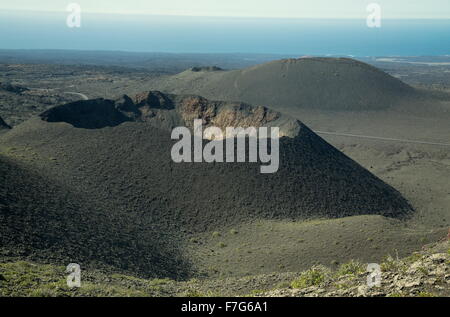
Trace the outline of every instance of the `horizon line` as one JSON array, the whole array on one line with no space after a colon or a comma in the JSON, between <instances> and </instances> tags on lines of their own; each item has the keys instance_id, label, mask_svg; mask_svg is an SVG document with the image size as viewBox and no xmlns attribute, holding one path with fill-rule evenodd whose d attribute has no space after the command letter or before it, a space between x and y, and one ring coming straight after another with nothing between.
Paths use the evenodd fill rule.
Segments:
<instances>
[{"instance_id":1,"label":"horizon line","mask_svg":"<svg viewBox=\"0 0 450 317\"><path fill-rule=\"evenodd\" d=\"M292 20L297 19L320 20L357 20L366 19L367 15L355 16L338 17L336 16L273 16L251 15L242 15L198 14L178 14L174 13L170 14L166 13L144 13L136 11L122 12L107 12L85 11L81 13L84 14L111 15L126 16L146 16L169 17L206 18L221 18L252 19L279 19ZM450 20L450 14L449 16L437 17L410 16L408 17L402 16L394 17L396 16L387 17L383 17L383 20ZM23 12L30 13L43 13L66 14L70 11L62 10L45 10L23 9L2 9L0 12L15 12L19 13Z\"/></svg>"},{"instance_id":2,"label":"horizon line","mask_svg":"<svg viewBox=\"0 0 450 317\"><path fill-rule=\"evenodd\" d=\"M153 51L136 51L116 49L75 49L53 48L0 48L0 51L66 51L89 52L110 52L138 54L147 53L157 54L186 55L255 55L288 56L299 56L296 58L321 57L338 57L361 58L396 57L403 58L426 57L450 57L450 54L426 55L400 55L396 54L390 55L365 55L343 54L323 54L279 53L240 52L189 52ZM285 57L290 58L292 57Z\"/></svg>"}]
</instances>

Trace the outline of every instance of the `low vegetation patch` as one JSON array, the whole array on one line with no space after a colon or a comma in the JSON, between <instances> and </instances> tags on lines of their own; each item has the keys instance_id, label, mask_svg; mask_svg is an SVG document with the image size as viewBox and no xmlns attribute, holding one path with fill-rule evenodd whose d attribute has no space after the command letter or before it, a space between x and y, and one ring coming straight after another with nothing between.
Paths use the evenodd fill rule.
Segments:
<instances>
[{"instance_id":1,"label":"low vegetation patch","mask_svg":"<svg viewBox=\"0 0 450 317\"><path fill-rule=\"evenodd\" d=\"M325 282L327 275L327 271L325 268L319 267L314 267L309 270L304 272L296 279L291 283L291 287L296 289L300 289L319 285Z\"/></svg>"},{"instance_id":2,"label":"low vegetation patch","mask_svg":"<svg viewBox=\"0 0 450 317\"><path fill-rule=\"evenodd\" d=\"M51 265L37 264L21 261L0 264L0 274L4 277L0 282L0 297L56 297L79 296L83 297L88 296L96 296L105 297L109 296L116 297L134 297L151 296L145 290L145 288L131 287L117 283L99 283L90 281L82 282L82 288L69 288L67 285L65 267Z\"/></svg>"},{"instance_id":3,"label":"low vegetation patch","mask_svg":"<svg viewBox=\"0 0 450 317\"><path fill-rule=\"evenodd\" d=\"M404 272L407 268L408 267L403 261L394 259L392 256L387 256L384 260L380 265L382 271L385 272L396 272L396 273L400 272ZM412 255L411 258L412 259L416 257L415 255ZM411 263L415 262L416 261L411 261Z\"/></svg>"},{"instance_id":4,"label":"low vegetation patch","mask_svg":"<svg viewBox=\"0 0 450 317\"><path fill-rule=\"evenodd\" d=\"M357 275L362 273L366 270L363 264L357 261L352 260L350 262L342 264L339 268L336 273L337 276L353 275Z\"/></svg>"}]
</instances>

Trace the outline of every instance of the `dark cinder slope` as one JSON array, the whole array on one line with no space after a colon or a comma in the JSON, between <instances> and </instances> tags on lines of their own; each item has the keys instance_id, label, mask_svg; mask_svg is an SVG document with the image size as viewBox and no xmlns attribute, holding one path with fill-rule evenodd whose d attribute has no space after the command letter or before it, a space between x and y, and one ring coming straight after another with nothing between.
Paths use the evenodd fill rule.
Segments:
<instances>
[{"instance_id":1,"label":"dark cinder slope","mask_svg":"<svg viewBox=\"0 0 450 317\"><path fill-rule=\"evenodd\" d=\"M415 94L414 89L397 79L370 65L354 60L346 58L301 58L274 61L241 70L225 71L206 69L192 69L176 75L163 79L155 84L155 88L166 92L186 94L191 93L221 100L238 100L254 104L263 104L278 110L294 107L310 109L343 110L377 110L395 106L405 97Z\"/></svg>"},{"instance_id":2,"label":"dark cinder slope","mask_svg":"<svg viewBox=\"0 0 450 317\"><path fill-rule=\"evenodd\" d=\"M159 92L142 93L133 98L127 96L115 101L110 100L82 101L53 108L41 115L42 120L34 119L9 132L3 139L6 144L17 145L26 143L34 150L55 158L57 165L47 167L65 179L79 175L81 187L95 185L91 188L101 196L110 196L127 210L135 210L155 215L156 209L168 220L172 216L179 219L168 223L185 223L194 230L201 230L207 227L254 218L281 218L336 217L361 214L380 214L394 216L403 214L410 207L399 193L327 143L299 121L264 107L255 107L245 104L210 101L199 96L186 96L166 95ZM260 174L260 163L187 163L175 164L170 157L171 148L174 143L170 138L171 128L182 125L191 127L194 118L202 118L207 126L280 126L282 137L280 144L280 170L274 174ZM92 121L80 105L85 103L90 105L90 112L96 115L100 109L105 122L96 121L95 126L91 125ZM107 127L111 122L110 118L119 112L123 122L116 122L114 127ZM90 129L72 127L73 122ZM59 117L60 123L45 121ZM97 129L99 125L107 128Z\"/></svg>"},{"instance_id":3,"label":"dark cinder slope","mask_svg":"<svg viewBox=\"0 0 450 317\"><path fill-rule=\"evenodd\" d=\"M243 104L210 101L201 97L166 95L159 92L149 92L131 98L127 96L115 101L107 100L82 101L56 107L15 127L0 138L1 147L14 147L21 161L40 173L34 176L9 162L1 161L2 175L8 175L1 183L1 239L5 245L36 254L42 251L53 259L73 259L79 254L87 261L98 261L123 269L130 269L150 275L166 276L183 275L190 268L173 244L183 248L180 238L186 240L191 234L218 229L259 219L302 219L372 214L400 217L412 210L408 203L399 193L327 143L300 122L270 109ZM170 127L178 125L191 125L194 118L202 118L207 125L264 126L278 125L285 136L280 141L280 168L276 174L260 174L260 163L173 163L170 155L173 142L170 137Z\"/></svg>"},{"instance_id":4,"label":"dark cinder slope","mask_svg":"<svg viewBox=\"0 0 450 317\"><path fill-rule=\"evenodd\" d=\"M0 131L6 129L11 129L11 128L0 116Z\"/></svg>"},{"instance_id":5,"label":"dark cinder slope","mask_svg":"<svg viewBox=\"0 0 450 317\"><path fill-rule=\"evenodd\" d=\"M91 266L97 268L116 269L156 277L164 276L175 278L186 277L190 269L189 263L182 257L179 246L175 246L174 236L160 230L151 223L135 214L119 213L107 209L70 188L67 181L50 178L30 170L26 167L0 155L0 255L4 256L25 258L64 265L74 262L79 263L84 267Z\"/></svg>"}]
</instances>

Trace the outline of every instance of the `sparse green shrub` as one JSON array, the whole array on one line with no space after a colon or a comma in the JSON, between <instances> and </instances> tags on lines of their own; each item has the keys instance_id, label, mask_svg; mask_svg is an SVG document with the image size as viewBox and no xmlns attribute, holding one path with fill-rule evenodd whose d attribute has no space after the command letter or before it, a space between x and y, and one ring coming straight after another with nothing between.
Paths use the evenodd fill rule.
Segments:
<instances>
[{"instance_id":1,"label":"sparse green shrub","mask_svg":"<svg viewBox=\"0 0 450 317\"><path fill-rule=\"evenodd\" d=\"M435 297L437 296L432 293L428 292L421 292L417 294L417 297Z\"/></svg>"},{"instance_id":2,"label":"sparse green shrub","mask_svg":"<svg viewBox=\"0 0 450 317\"><path fill-rule=\"evenodd\" d=\"M427 275L428 275L429 271L427 270L429 269L423 266L419 266L421 267L418 267L418 269L422 274Z\"/></svg>"},{"instance_id":3,"label":"sparse green shrub","mask_svg":"<svg viewBox=\"0 0 450 317\"><path fill-rule=\"evenodd\" d=\"M183 295L186 297L204 297L202 293L196 290L192 290L185 292Z\"/></svg>"},{"instance_id":4,"label":"sparse green shrub","mask_svg":"<svg viewBox=\"0 0 450 317\"><path fill-rule=\"evenodd\" d=\"M397 260L396 260L391 256L387 256L384 260L380 265L382 271L385 272L404 272L407 268L407 267L404 262Z\"/></svg>"},{"instance_id":5,"label":"sparse green shrub","mask_svg":"<svg viewBox=\"0 0 450 317\"><path fill-rule=\"evenodd\" d=\"M302 273L298 278L293 281L292 280L291 287L293 288L300 289L318 285L322 284L325 280L326 278L326 274L325 270L319 267L314 267L309 270Z\"/></svg>"},{"instance_id":6,"label":"sparse green shrub","mask_svg":"<svg viewBox=\"0 0 450 317\"><path fill-rule=\"evenodd\" d=\"M6 281L0 282L0 297L10 296L17 297L49 297L86 296L118 296L122 297L129 296L146 296L147 294L143 288L139 288L138 283L133 283L137 288L131 288L117 279L124 281L132 281L140 279L129 277L127 279L125 275L113 274L113 284L95 283L82 281L82 288L68 289L66 282L66 276L65 267L51 265L30 263L22 261L17 262L0 263L0 270Z\"/></svg>"},{"instance_id":7,"label":"sparse green shrub","mask_svg":"<svg viewBox=\"0 0 450 317\"><path fill-rule=\"evenodd\" d=\"M196 289L189 289L191 290L187 290L183 295L185 297L210 297L217 296L210 291L204 293Z\"/></svg>"},{"instance_id":8,"label":"sparse green shrub","mask_svg":"<svg viewBox=\"0 0 450 317\"><path fill-rule=\"evenodd\" d=\"M216 238L214 237L220 237L221 236L220 232L215 231L215 232L212 233L212 237Z\"/></svg>"},{"instance_id":9,"label":"sparse green shrub","mask_svg":"<svg viewBox=\"0 0 450 317\"><path fill-rule=\"evenodd\" d=\"M337 283L336 286L337 289L349 289L352 285L350 283L342 282L341 283Z\"/></svg>"},{"instance_id":10,"label":"sparse green shrub","mask_svg":"<svg viewBox=\"0 0 450 317\"><path fill-rule=\"evenodd\" d=\"M281 289L290 287L290 283L286 281L282 282L278 282L280 283L276 284L275 289Z\"/></svg>"},{"instance_id":11,"label":"sparse green shrub","mask_svg":"<svg viewBox=\"0 0 450 317\"><path fill-rule=\"evenodd\" d=\"M223 242L221 242L217 245L221 248L225 248L227 245Z\"/></svg>"},{"instance_id":12,"label":"sparse green shrub","mask_svg":"<svg viewBox=\"0 0 450 317\"><path fill-rule=\"evenodd\" d=\"M257 289L256 290L252 290L250 293L251 296L255 296L263 294L265 292L267 292L265 290Z\"/></svg>"},{"instance_id":13,"label":"sparse green shrub","mask_svg":"<svg viewBox=\"0 0 450 317\"><path fill-rule=\"evenodd\" d=\"M231 228L230 233L234 235L237 234L238 234L238 231L236 229L232 229Z\"/></svg>"},{"instance_id":14,"label":"sparse green shrub","mask_svg":"<svg viewBox=\"0 0 450 317\"><path fill-rule=\"evenodd\" d=\"M136 277L122 274L117 273L113 273L111 276L111 278L116 279L126 280L133 281L140 281L140 279Z\"/></svg>"},{"instance_id":15,"label":"sparse green shrub","mask_svg":"<svg viewBox=\"0 0 450 317\"><path fill-rule=\"evenodd\" d=\"M422 259L422 255L420 253L416 252L415 252L410 256L408 257L404 260L408 263L413 263L417 261Z\"/></svg>"},{"instance_id":16,"label":"sparse green shrub","mask_svg":"<svg viewBox=\"0 0 450 317\"><path fill-rule=\"evenodd\" d=\"M172 280L168 278L163 278L165 279L155 279L148 281L148 283L150 286L154 286L165 285L171 282L172 282Z\"/></svg>"},{"instance_id":17,"label":"sparse green shrub","mask_svg":"<svg viewBox=\"0 0 450 317\"><path fill-rule=\"evenodd\" d=\"M352 275L356 275L364 272L365 270L364 265L359 262L353 260L349 262L342 264L339 268L336 273L337 276Z\"/></svg>"}]
</instances>

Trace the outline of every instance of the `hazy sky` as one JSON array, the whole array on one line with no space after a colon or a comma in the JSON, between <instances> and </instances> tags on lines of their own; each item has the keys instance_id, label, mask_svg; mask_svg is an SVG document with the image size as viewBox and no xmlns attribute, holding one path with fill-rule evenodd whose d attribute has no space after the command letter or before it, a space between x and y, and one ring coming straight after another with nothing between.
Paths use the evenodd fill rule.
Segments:
<instances>
[{"instance_id":1,"label":"hazy sky","mask_svg":"<svg viewBox=\"0 0 450 317\"><path fill-rule=\"evenodd\" d=\"M366 6L373 2L380 4L384 18L450 18L450 0L380 0L376 1L364 0L80 0L76 1L64 0L17 0L11 1L1 0L0 9L13 10L60 11L65 11L66 6L72 2L78 3L84 12L135 14L133 13L163 15L220 16L272 17L340 18L363 18L367 16Z\"/></svg>"}]
</instances>

